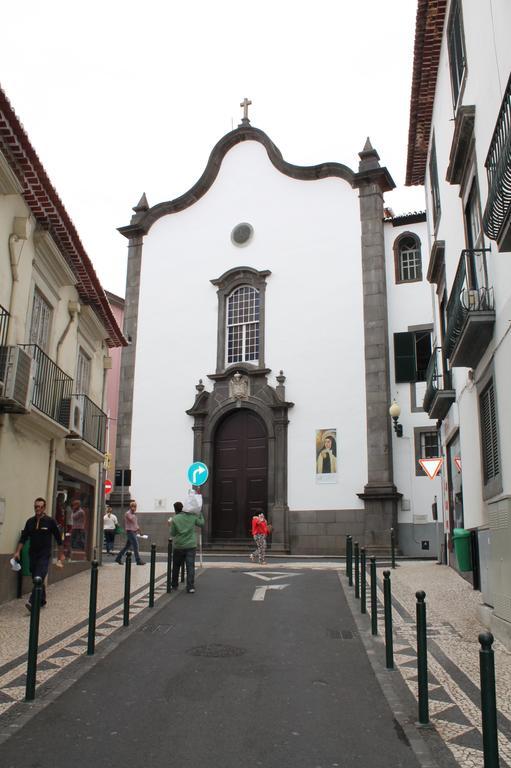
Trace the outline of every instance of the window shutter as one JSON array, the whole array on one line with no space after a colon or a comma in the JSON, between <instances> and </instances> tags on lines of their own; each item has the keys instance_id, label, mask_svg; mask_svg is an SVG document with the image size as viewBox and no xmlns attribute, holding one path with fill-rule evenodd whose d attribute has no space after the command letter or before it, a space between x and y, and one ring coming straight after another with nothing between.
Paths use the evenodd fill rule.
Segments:
<instances>
[{"instance_id":1,"label":"window shutter","mask_svg":"<svg viewBox=\"0 0 511 768\"><path fill-rule=\"evenodd\" d=\"M411 382L416 381L415 336L413 332L394 333L395 378L396 383Z\"/></svg>"},{"instance_id":2,"label":"window shutter","mask_svg":"<svg viewBox=\"0 0 511 768\"><path fill-rule=\"evenodd\" d=\"M492 382L481 395L480 402L480 407L482 442L483 464L484 483L486 484L500 473L500 459L498 451L497 422L494 386Z\"/></svg>"}]
</instances>

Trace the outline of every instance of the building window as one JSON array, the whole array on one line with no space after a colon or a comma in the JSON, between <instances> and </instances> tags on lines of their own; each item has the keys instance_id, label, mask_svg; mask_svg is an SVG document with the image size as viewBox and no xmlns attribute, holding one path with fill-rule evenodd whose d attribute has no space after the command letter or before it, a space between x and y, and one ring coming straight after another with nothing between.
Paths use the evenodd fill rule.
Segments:
<instances>
[{"instance_id":1,"label":"building window","mask_svg":"<svg viewBox=\"0 0 511 768\"><path fill-rule=\"evenodd\" d=\"M264 344L266 280L271 271L259 271L249 267L237 267L229 270L211 282L218 290L218 331L217 354L217 374L223 373L229 366L241 363L247 363L258 368L264 368Z\"/></svg>"},{"instance_id":2,"label":"building window","mask_svg":"<svg viewBox=\"0 0 511 768\"><path fill-rule=\"evenodd\" d=\"M440 219L441 212L440 193L437 164L435 140L433 136L429 166L430 183L431 187L432 208L434 228L436 228Z\"/></svg>"},{"instance_id":3,"label":"building window","mask_svg":"<svg viewBox=\"0 0 511 768\"><path fill-rule=\"evenodd\" d=\"M394 333L395 383L414 382L425 381L428 364L431 356L431 330L423 330L398 333Z\"/></svg>"},{"instance_id":4,"label":"building window","mask_svg":"<svg viewBox=\"0 0 511 768\"><path fill-rule=\"evenodd\" d=\"M259 292L251 286L240 286L227 299L227 365L242 362L257 363L259 354Z\"/></svg>"},{"instance_id":5,"label":"building window","mask_svg":"<svg viewBox=\"0 0 511 768\"><path fill-rule=\"evenodd\" d=\"M461 5L460 0L455 0L453 3L448 26L447 35L453 102L455 110L459 99L466 67L466 62Z\"/></svg>"},{"instance_id":6,"label":"building window","mask_svg":"<svg viewBox=\"0 0 511 768\"><path fill-rule=\"evenodd\" d=\"M411 282L422 281L422 268L420 243L418 239L415 235L407 233L398 238L394 244L396 280L396 283Z\"/></svg>"},{"instance_id":7,"label":"building window","mask_svg":"<svg viewBox=\"0 0 511 768\"><path fill-rule=\"evenodd\" d=\"M91 362L90 357L86 354L82 348L80 348L78 354L77 362L76 385L76 394L83 394L87 395L89 391L90 380Z\"/></svg>"},{"instance_id":8,"label":"building window","mask_svg":"<svg viewBox=\"0 0 511 768\"><path fill-rule=\"evenodd\" d=\"M426 459L437 458L440 456L438 438L438 432L429 428L414 428L415 455L416 459L415 466L415 472L416 476L426 476L425 472L419 463L419 459Z\"/></svg>"},{"instance_id":9,"label":"building window","mask_svg":"<svg viewBox=\"0 0 511 768\"><path fill-rule=\"evenodd\" d=\"M43 351L48 352L48 347L52 309L50 305L44 298L40 292L36 290L34 294L30 331L29 343L39 346Z\"/></svg>"},{"instance_id":10,"label":"building window","mask_svg":"<svg viewBox=\"0 0 511 768\"><path fill-rule=\"evenodd\" d=\"M495 392L493 379L491 379L480 395L479 401L480 407L481 439L483 474L483 480L485 487L500 476L500 459L499 454L496 409Z\"/></svg>"}]
</instances>

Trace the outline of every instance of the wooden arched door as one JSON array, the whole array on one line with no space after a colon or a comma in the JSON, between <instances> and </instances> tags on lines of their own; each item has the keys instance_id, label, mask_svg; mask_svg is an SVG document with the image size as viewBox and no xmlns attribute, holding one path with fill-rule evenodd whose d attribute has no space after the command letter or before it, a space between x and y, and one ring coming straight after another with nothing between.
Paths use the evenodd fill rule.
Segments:
<instances>
[{"instance_id":1,"label":"wooden arched door","mask_svg":"<svg viewBox=\"0 0 511 768\"><path fill-rule=\"evenodd\" d=\"M214 468L212 522L212 539L244 540L250 537L251 519L256 509L267 513L268 459L268 440L265 425L258 415L248 409L240 408L227 415L217 428L214 443Z\"/></svg>"}]
</instances>

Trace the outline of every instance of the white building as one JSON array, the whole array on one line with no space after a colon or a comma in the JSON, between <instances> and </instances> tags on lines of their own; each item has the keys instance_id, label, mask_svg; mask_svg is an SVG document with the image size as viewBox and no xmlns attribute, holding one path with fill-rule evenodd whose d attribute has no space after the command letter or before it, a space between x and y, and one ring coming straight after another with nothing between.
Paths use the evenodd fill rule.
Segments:
<instances>
[{"instance_id":1,"label":"white building","mask_svg":"<svg viewBox=\"0 0 511 768\"><path fill-rule=\"evenodd\" d=\"M98 521L104 499L103 483L106 419L104 411L106 376L110 361L108 349L125 343L103 290L70 219L4 93L0 90L0 499L0 602L15 596L18 588L17 577L8 566L26 519L33 515L33 500L40 495L47 500L47 513L54 516L65 538L67 565L59 575L65 577L86 566L99 542L100 528ZM73 519L70 502L78 498L82 512ZM31 587L27 579L23 589Z\"/></svg>"},{"instance_id":2,"label":"white building","mask_svg":"<svg viewBox=\"0 0 511 768\"><path fill-rule=\"evenodd\" d=\"M446 471L443 475L444 518L449 547L449 562L456 567L460 565L452 549L453 528L471 530L471 563L475 586L481 588L488 622L500 633L511 632L511 434L508 428L511 406L511 341L510 337L511 277L511 48L509 44L511 8L507 0L494 0L490 3L471 0L420 0L418 5L407 174L407 184L426 184L429 255L428 278L435 290L435 367L431 372L425 405L429 415L439 420Z\"/></svg>"},{"instance_id":3,"label":"white building","mask_svg":"<svg viewBox=\"0 0 511 768\"><path fill-rule=\"evenodd\" d=\"M132 491L144 516L161 514L161 530L175 500L183 498L187 488L187 468L195 459L207 463L211 476L204 488L207 545L218 547L238 546L247 540L253 511L263 509L273 524L273 551L333 554L343 552L347 533L373 550L389 548L390 528L402 523L405 551L421 551L424 539L433 555L437 537L432 527L431 504L440 486L415 472L415 450L433 451L419 435L436 429L420 407L423 384L416 384L415 343L426 327L430 350L432 306L421 260L425 237L424 215L384 222L383 194L395 185L368 140L357 171L335 162L304 168L288 164L266 134L251 126L246 114L239 127L217 142L204 173L193 188L179 198L150 207L143 195L130 224L120 230L129 240L125 327L132 344L123 351L116 468L132 470ZM393 360L394 332L413 335L414 373L396 385ZM404 438L394 436L388 409L394 396L400 399ZM420 377L424 378L427 359L420 359Z\"/></svg>"}]
</instances>

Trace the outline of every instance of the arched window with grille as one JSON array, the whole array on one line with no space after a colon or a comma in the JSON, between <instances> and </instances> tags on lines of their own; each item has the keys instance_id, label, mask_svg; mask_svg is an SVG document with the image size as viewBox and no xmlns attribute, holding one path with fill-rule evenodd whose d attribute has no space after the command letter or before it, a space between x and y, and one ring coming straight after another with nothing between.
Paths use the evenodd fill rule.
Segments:
<instances>
[{"instance_id":1,"label":"arched window with grille","mask_svg":"<svg viewBox=\"0 0 511 768\"><path fill-rule=\"evenodd\" d=\"M226 328L226 364L230 365L234 363L247 362L257 364L259 357L259 337L260 303L259 290L246 284L234 289L227 299Z\"/></svg>"},{"instance_id":2,"label":"arched window with grille","mask_svg":"<svg viewBox=\"0 0 511 768\"><path fill-rule=\"evenodd\" d=\"M422 280L422 263L420 242L416 235L409 233L405 233L396 240L394 244L396 283L413 282L417 282Z\"/></svg>"}]
</instances>

